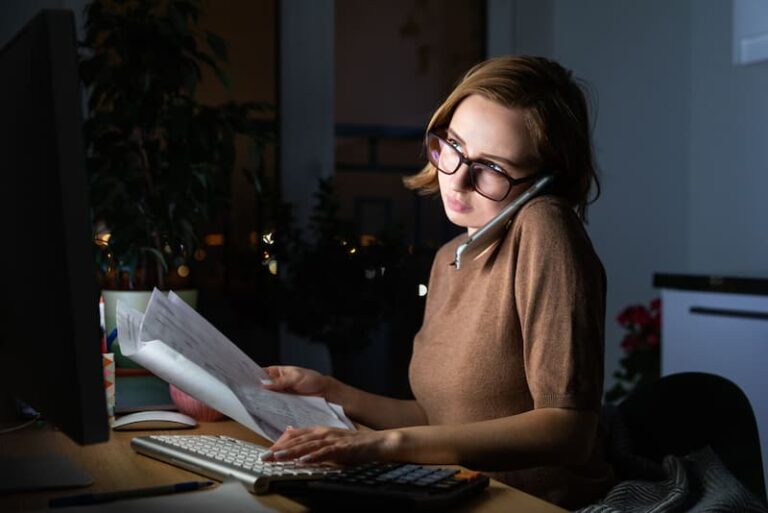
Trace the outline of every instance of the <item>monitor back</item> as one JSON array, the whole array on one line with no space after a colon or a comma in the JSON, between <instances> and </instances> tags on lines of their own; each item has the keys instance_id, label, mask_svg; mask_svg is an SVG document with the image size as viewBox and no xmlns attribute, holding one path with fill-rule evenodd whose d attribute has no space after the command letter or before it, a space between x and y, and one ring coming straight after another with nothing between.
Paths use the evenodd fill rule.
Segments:
<instances>
[{"instance_id":1,"label":"monitor back","mask_svg":"<svg viewBox=\"0 0 768 513\"><path fill-rule=\"evenodd\" d=\"M78 62L73 13L65 10L44 10L33 19L0 52L0 235L2 242L0 253L0 365L5 392L26 402L78 443L91 443L106 440L109 434L99 340L98 289L92 241L82 134L81 92L77 69Z\"/></svg>"}]
</instances>

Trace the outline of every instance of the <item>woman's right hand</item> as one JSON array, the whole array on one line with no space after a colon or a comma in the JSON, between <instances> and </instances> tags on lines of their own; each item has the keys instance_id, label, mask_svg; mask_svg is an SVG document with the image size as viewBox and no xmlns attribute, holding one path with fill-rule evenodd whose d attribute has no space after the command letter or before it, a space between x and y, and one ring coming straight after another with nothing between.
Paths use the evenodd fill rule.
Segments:
<instances>
[{"instance_id":1,"label":"woman's right hand","mask_svg":"<svg viewBox=\"0 0 768 513\"><path fill-rule=\"evenodd\" d=\"M331 376L322 374L314 370L293 366L271 366L264 369L269 376L270 380L262 380L262 386L267 390L323 397L328 401L342 406L347 416L360 424L378 429L385 429L423 424L427 423L426 415L415 400L407 400L393 399L366 392L346 384Z\"/></svg>"},{"instance_id":2,"label":"woman's right hand","mask_svg":"<svg viewBox=\"0 0 768 513\"><path fill-rule=\"evenodd\" d=\"M270 377L271 382L261 381L264 388L275 391L293 393L301 395L327 396L331 382L331 378L316 371L300 367L292 366L271 366L264 369Z\"/></svg>"}]
</instances>

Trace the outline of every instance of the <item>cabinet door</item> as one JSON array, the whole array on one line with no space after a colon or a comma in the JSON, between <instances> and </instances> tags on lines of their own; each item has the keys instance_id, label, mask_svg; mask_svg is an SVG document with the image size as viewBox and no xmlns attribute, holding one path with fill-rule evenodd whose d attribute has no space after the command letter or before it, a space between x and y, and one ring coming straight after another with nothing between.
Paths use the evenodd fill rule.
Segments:
<instances>
[{"instance_id":1,"label":"cabinet door","mask_svg":"<svg viewBox=\"0 0 768 513\"><path fill-rule=\"evenodd\" d=\"M733 60L735 64L752 64L768 59L768 3L763 0L733 0L732 8Z\"/></svg>"},{"instance_id":2,"label":"cabinet door","mask_svg":"<svg viewBox=\"0 0 768 513\"><path fill-rule=\"evenodd\" d=\"M764 399L768 386L768 297L733 294L707 293L664 290L662 294L663 321L662 334L662 375L690 371L708 372L726 377L738 385L749 398L756 417L760 436L764 468L768 470L768 400Z\"/></svg>"}]
</instances>

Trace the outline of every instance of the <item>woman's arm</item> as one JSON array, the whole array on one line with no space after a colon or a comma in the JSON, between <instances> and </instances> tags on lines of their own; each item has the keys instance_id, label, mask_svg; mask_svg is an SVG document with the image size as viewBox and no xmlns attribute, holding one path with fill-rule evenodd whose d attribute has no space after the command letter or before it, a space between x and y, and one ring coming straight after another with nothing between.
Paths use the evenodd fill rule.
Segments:
<instances>
[{"instance_id":1,"label":"woman's arm","mask_svg":"<svg viewBox=\"0 0 768 513\"><path fill-rule=\"evenodd\" d=\"M544 408L526 412L518 415L461 425L425 426L396 430L398 459L423 463L453 463L484 470L505 470L544 465L576 465L585 463L591 454L599 416L594 412L556 408Z\"/></svg>"},{"instance_id":2,"label":"woman's arm","mask_svg":"<svg viewBox=\"0 0 768 513\"><path fill-rule=\"evenodd\" d=\"M505 470L544 465L576 465L585 463L591 452L597 427L598 416L595 412L555 408L545 408L530 411L518 415L467 424L407 427L389 430L352 432L330 428L289 429L271 448L276 459L300 458L304 461L336 461L342 463L352 463L374 460L405 461L428 464L458 464L481 470Z\"/></svg>"},{"instance_id":3,"label":"woman's arm","mask_svg":"<svg viewBox=\"0 0 768 513\"><path fill-rule=\"evenodd\" d=\"M341 405L350 418L368 427L376 429L385 429L427 424L426 414L416 401L394 399L366 392L346 384L334 378L309 369L291 366L273 366L265 369L272 379L271 383L264 383L264 387L271 390L324 397L328 401Z\"/></svg>"}]
</instances>

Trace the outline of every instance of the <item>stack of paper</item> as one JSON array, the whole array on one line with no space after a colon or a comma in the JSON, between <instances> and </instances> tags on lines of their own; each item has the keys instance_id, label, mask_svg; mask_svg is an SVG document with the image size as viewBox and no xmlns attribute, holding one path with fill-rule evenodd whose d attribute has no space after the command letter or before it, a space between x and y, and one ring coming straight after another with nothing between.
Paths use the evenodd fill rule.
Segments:
<instances>
[{"instance_id":1,"label":"stack of paper","mask_svg":"<svg viewBox=\"0 0 768 513\"><path fill-rule=\"evenodd\" d=\"M117 325L123 354L168 382L270 440L276 440L287 427L325 426L355 429L340 406L328 402L322 397L302 396L265 390L261 385L261 379L270 379L267 373L184 301L171 291L168 296L155 289L144 314L118 302L117 309Z\"/></svg>"}]
</instances>

